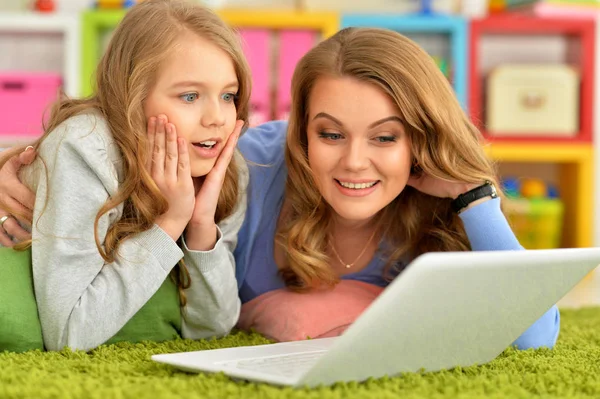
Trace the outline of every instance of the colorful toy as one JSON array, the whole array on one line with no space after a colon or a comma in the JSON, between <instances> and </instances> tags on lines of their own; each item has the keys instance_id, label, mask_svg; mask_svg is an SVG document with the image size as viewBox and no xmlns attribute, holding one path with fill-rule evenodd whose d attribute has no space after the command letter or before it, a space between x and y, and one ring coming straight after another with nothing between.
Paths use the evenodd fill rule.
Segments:
<instances>
[{"instance_id":1,"label":"colorful toy","mask_svg":"<svg viewBox=\"0 0 600 399\"><path fill-rule=\"evenodd\" d=\"M546 184L542 180L536 179L528 179L523 180L520 191L522 196L529 199L538 198L543 198L547 197L548 190Z\"/></svg>"},{"instance_id":2,"label":"colorful toy","mask_svg":"<svg viewBox=\"0 0 600 399\"><path fill-rule=\"evenodd\" d=\"M507 199L504 204L505 213L516 236L523 247L529 249L558 248L561 243L564 209L564 204L558 197L558 192L555 186L547 184L540 179L526 178L522 179L514 178L506 178L502 183Z\"/></svg>"},{"instance_id":3,"label":"colorful toy","mask_svg":"<svg viewBox=\"0 0 600 399\"><path fill-rule=\"evenodd\" d=\"M432 0L420 0L420 5L419 14L426 16L432 15L433 13L433 4Z\"/></svg>"},{"instance_id":4,"label":"colorful toy","mask_svg":"<svg viewBox=\"0 0 600 399\"><path fill-rule=\"evenodd\" d=\"M448 63L446 59L442 57L438 56L433 56L434 61L442 72L448 79L449 75L449 72Z\"/></svg>"},{"instance_id":5,"label":"colorful toy","mask_svg":"<svg viewBox=\"0 0 600 399\"><path fill-rule=\"evenodd\" d=\"M556 186L552 185L548 185L547 190L547 197L552 199L556 199L559 198L558 192L558 188Z\"/></svg>"},{"instance_id":6,"label":"colorful toy","mask_svg":"<svg viewBox=\"0 0 600 399\"><path fill-rule=\"evenodd\" d=\"M123 9L131 7L136 4L142 0L97 0L94 7L101 9Z\"/></svg>"},{"instance_id":7,"label":"colorful toy","mask_svg":"<svg viewBox=\"0 0 600 399\"><path fill-rule=\"evenodd\" d=\"M36 11L45 12L51 12L55 11L55 4L53 0L36 0L34 4L34 8Z\"/></svg>"},{"instance_id":8,"label":"colorful toy","mask_svg":"<svg viewBox=\"0 0 600 399\"><path fill-rule=\"evenodd\" d=\"M516 198L520 196L520 183L518 179L516 178L507 178L502 181L503 190L505 194L508 198Z\"/></svg>"}]
</instances>

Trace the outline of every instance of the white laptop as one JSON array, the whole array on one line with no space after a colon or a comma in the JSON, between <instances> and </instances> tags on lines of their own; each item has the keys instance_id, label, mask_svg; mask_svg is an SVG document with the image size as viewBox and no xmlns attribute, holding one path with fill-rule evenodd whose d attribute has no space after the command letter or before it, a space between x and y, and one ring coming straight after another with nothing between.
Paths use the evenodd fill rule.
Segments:
<instances>
[{"instance_id":1,"label":"white laptop","mask_svg":"<svg viewBox=\"0 0 600 399\"><path fill-rule=\"evenodd\" d=\"M295 387L329 385L339 381L363 381L371 377L393 376L403 372L430 371L487 363L496 357L600 263L600 248L516 251L429 253L416 258L382 293L340 337L263 345L258 346L155 355L151 359L191 372L222 372L234 378Z\"/></svg>"}]
</instances>

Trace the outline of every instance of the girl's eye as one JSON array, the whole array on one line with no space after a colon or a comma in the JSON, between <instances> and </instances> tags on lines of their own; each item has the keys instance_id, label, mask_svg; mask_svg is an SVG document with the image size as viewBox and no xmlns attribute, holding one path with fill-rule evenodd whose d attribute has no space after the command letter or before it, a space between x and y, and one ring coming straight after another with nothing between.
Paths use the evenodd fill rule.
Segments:
<instances>
[{"instance_id":1,"label":"girl's eye","mask_svg":"<svg viewBox=\"0 0 600 399\"><path fill-rule=\"evenodd\" d=\"M383 143L395 142L396 141L396 137L394 136L380 136L375 138L378 142Z\"/></svg>"},{"instance_id":2,"label":"girl's eye","mask_svg":"<svg viewBox=\"0 0 600 399\"><path fill-rule=\"evenodd\" d=\"M319 134L319 138L322 138L328 140L336 141L342 139L343 137L342 135L338 133L334 133L320 132Z\"/></svg>"},{"instance_id":3,"label":"girl's eye","mask_svg":"<svg viewBox=\"0 0 600 399\"><path fill-rule=\"evenodd\" d=\"M191 103L198 99L198 94L196 93L187 93L180 96L180 98L184 101L188 103Z\"/></svg>"},{"instance_id":4,"label":"girl's eye","mask_svg":"<svg viewBox=\"0 0 600 399\"><path fill-rule=\"evenodd\" d=\"M226 93L222 95L222 99L226 102L233 102L236 98L236 94L234 93Z\"/></svg>"}]
</instances>

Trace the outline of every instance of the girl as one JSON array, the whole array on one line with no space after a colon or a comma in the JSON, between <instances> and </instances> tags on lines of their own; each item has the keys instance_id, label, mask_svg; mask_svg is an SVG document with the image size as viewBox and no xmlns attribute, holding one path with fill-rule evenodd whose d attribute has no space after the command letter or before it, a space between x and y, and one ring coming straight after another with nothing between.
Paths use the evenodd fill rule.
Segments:
<instances>
[{"instance_id":1,"label":"girl","mask_svg":"<svg viewBox=\"0 0 600 399\"><path fill-rule=\"evenodd\" d=\"M94 348L115 336L172 276L177 283L184 312L181 334L189 339L227 334L237 321L239 308L232 252L244 214L247 173L243 162L233 156L236 142L247 116L250 89L249 70L235 34L212 12L203 7L182 1L146 0L130 10L116 30L97 70L95 95L87 99L60 101L54 108L44 134L34 145L40 157L23 171L22 178L36 194L32 228L32 255L34 284L45 347L50 350ZM159 113L164 114L149 120L147 136L146 119Z\"/></svg>"}]
</instances>

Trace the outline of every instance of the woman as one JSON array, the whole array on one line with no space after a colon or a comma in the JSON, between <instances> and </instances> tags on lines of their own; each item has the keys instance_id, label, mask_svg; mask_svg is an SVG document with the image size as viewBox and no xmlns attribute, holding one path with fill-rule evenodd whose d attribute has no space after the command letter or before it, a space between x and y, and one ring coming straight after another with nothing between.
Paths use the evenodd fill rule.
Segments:
<instances>
[{"instance_id":1,"label":"woman","mask_svg":"<svg viewBox=\"0 0 600 399\"><path fill-rule=\"evenodd\" d=\"M254 311L262 295L286 288L282 300L269 302L282 307L273 319L284 325L296 307L309 300L306 295L289 296L289 291L305 292L334 287L340 282L360 282L384 288L415 257L428 251L501 250L522 249L501 211L493 165L487 158L480 143L480 134L462 110L449 84L428 54L406 37L389 30L348 28L316 46L299 61L292 82L292 110L285 137L286 123L274 122L249 131L240 139L239 147L250 166L248 208L235 253L242 308L242 327L256 327L246 314ZM554 346L559 330L559 312L554 306L514 343L520 348ZM321 305L329 310L339 306L339 312L348 311L339 297Z\"/></svg>"}]
</instances>

